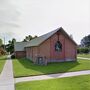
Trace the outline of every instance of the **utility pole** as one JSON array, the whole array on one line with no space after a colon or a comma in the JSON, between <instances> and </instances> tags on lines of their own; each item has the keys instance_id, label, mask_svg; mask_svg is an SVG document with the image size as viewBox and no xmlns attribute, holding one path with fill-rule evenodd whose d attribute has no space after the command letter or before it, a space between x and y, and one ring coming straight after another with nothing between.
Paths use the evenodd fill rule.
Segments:
<instances>
[{"instance_id":1,"label":"utility pole","mask_svg":"<svg viewBox=\"0 0 90 90\"><path fill-rule=\"evenodd\" d=\"M5 49L5 36L4 38L4 51Z\"/></svg>"}]
</instances>

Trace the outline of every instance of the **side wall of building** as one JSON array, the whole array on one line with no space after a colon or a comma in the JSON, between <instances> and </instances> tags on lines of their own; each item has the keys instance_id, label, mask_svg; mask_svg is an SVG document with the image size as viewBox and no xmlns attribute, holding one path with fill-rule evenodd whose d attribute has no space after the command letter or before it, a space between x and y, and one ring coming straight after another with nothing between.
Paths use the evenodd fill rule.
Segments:
<instances>
[{"instance_id":1,"label":"side wall of building","mask_svg":"<svg viewBox=\"0 0 90 90\"><path fill-rule=\"evenodd\" d=\"M46 58L47 60L50 59L50 39L47 40L38 47L38 55Z\"/></svg>"},{"instance_id":2,"label":"side wall of building","mask_svg":"<svg viewBox=\"0 0 90 90\"><path fill-rule=\"evenodd\" d=\"M70 61L75 60L76 60L77 56L77 46L73 44L70 40L66 38L65 41L65 59L68 61L72 60Z\"/></svg>"},{"instance_id":3,"label":"side wall of building","mask_svg":"<svg viewBox=\"0 0 90 90\"><path fill-rule=\"evenodd\" d=\"M26 51L15 51L15 57L17 58L21 58L26 57Z\"/></svg>"},{"instance_id":4,"label":"side wall of building","mask_svg":"<svg viewBox=\"0 0 90 90\"><path fill-rule=\"evenodd\" d=\"M36 47L29 47L27 48L26 49L26 58L27 58L34 61L35 60L38 53L38 48Z\"/></svg>"}]
</instances>

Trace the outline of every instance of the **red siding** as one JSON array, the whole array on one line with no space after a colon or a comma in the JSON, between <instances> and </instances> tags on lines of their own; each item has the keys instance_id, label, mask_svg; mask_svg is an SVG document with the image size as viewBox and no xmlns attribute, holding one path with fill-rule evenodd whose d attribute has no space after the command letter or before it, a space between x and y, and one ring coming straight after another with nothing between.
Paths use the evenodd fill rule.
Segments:
<instances>
[{"instance_id":1,"label":"red siding","mask_svg":"<svg viewBox=\"0 0 90 90\"><path fill-rule=\"evenodd\" d=\"M51 61L53 59L57 60L64 59L64 49L65 51L64 42L64 37L61 33L59 36L59 41L61 42L62 46L62 52L56 52L55 49L55 44L58 40L57 34L56 34L52 36L51 39Z\"/></svg>"},{"instance_id":2,"label":"red siding","mask_svg":"<svg viewBox=\"0 0 90 90\"><path fill-rule=\"evenodd\" d=\"M15 54L16 59L17 58L21 58L26 57L26 52L24 51L16 51Z\"/></svg>"},{"instance_id":3,"label":"red siding","mask_svg":"<svg viewBox=\"0 0 90 90\"><path fill-rule=\"evenodd\" d=\"M57 61L63 60L64 61L65 60L76 59L76 53L77 55L76 50L76 45L69 39L61 33L60 32L59 39L60 43L61 41L62 47L62 52L56 52L55 49L55 44L58 40L58 38L57 34L55 34L41 44L37 47L34 47L26 48L26 54L27 58L30 58L34 61L38 55L43 57L47 57L45 58L50 61L56 60Z\"/></svg>"},{"instance_id":4,"label":"red siding","mask_svg":"<svg viewBox=\"0 0 90 90\"><path fill-rule=\"evenodd\" d=\"M32 60L36 60L35 59L37 55L38 51L37 47L29 47L31 48L26 48L26 57Z\"/></svg>"},{"instance_id":5,"label":"red siding","mask_svg":"<svg viewBox=\"0 0 90 90\"><path fill-rule=\"evenodd\" d=\"M66 38L65 41L65 58L70 59L68 58L74 59L72 58L76 59L76 45L73 44L70 40Z\"/></svg>"},{"instance_id":6,"label":"red siding","mask_svg":"<svg viewBox=\"0 0 90 90\"><path fill-rule=\"evenodd\" d=\"M32 56L33 62L35 60L38 55L37 52L38 54L37 47L32 47Z\"/></svg>"},{"instance_id":7,"label":"red siding","mask_svg":"<svg viewBox=\"0 0 90 90\"><path fill-rule=\"evenodd\" d=\"M39 52L38 53L39 55L47 58L48 59L50 59L50 39L47 40L38 47Z\"/></svg>"}]
</instances>

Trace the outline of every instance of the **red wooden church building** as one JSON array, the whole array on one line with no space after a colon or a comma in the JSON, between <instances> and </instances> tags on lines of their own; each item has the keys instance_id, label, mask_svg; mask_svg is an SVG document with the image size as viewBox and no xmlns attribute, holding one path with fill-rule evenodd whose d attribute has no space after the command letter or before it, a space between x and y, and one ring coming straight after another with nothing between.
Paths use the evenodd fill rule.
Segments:
<instances>
[{"instance_id":1,"label":"red wooden church building","mask_svg":"<svg viewBox=\"0 0 90 90\"><path fill-rule=\"evenodd\" d=\"M57 29L41 36L32 40L28 42L16 42L15 45L15 54L17 58L25 57L31 60L35 63L40 64L47 64L49 62L55 62L70 61L75 61L77 57L77 45L73 39L66 33L62 27L61 27Z\"/></svg>"}]
</instances>

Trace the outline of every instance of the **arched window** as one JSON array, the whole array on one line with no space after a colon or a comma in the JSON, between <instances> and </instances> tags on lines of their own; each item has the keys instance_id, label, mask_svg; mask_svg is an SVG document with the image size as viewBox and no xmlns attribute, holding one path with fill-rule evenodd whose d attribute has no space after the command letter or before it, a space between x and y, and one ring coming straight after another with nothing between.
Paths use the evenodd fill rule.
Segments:
<instances>
[{"instance_id":1,"label":"arched window","mask_svg":"<svg viewBox=\"0 0 90 90\"><path fill-rule=\"evenodd\" d=\"M55 44L55 51L61 52L62 50L62 43L61 45L60 41L57 41Z\"/></svg>"}]
</instances>

